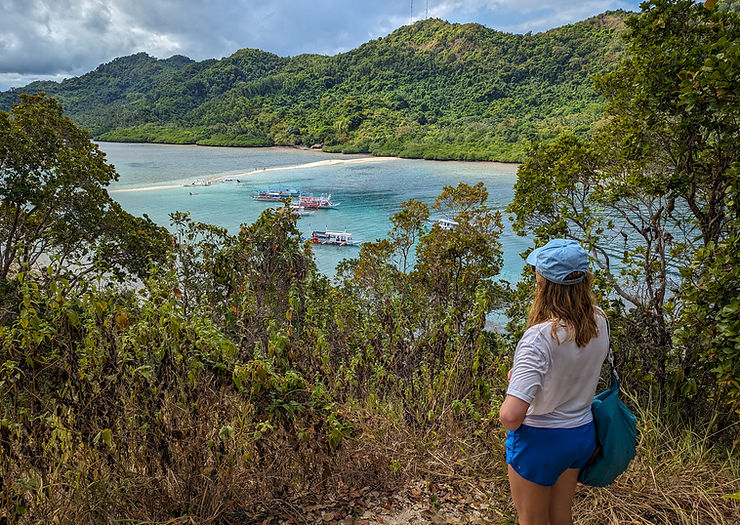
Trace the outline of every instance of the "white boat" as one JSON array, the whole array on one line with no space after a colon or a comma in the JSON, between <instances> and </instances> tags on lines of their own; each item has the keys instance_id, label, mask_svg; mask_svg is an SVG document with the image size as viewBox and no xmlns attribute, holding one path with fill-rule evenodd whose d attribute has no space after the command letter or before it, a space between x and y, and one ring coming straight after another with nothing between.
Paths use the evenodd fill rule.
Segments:
<instances>
[{"instance_id":1,"label":"white boat","mask_svg":"<svg viewBox=\"0 0 740 525\"><path fill-rule=\"evenodd\" d=\"M439 218L434 221L434 224L438 226L442 230L454 230L460 224L456 221L444 218Z\"/></svg>"},{"instance_id":2,"label":"white boat","mask_svg":"<svg viewBox=\"0 0 740 525\"><path fill-rule=\"evenodd\" d=\"M301 193L299 188L279 187L274 186L269 188L266 190L255 190L252 197L254 200L263 201L280 201L284 199L289 199L299 197Z\"/></svg>"},{"instance_id":3,"label":"white boat","mask_svg":"<svg viewBox=\"0 0 740 525\"><path fill-rule=\"evenodd\" d=\"M309 241L313 243L346 246L357 246L363 242L352 238L352 234L346 231L339 232L326 230L322 231L313 231Z\"/></svg>"}]
</instances>

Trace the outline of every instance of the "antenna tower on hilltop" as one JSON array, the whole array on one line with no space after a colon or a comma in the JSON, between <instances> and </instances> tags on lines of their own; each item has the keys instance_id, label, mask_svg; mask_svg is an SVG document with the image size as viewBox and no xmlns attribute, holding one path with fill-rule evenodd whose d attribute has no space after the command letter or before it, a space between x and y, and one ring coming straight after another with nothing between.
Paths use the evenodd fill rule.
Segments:
<instances>
[{"instance_id":1,"label":"antenna tower on hilltop","mask_svg":"<svg viewBox=\"0 0 740 525\"><path fill-rule=\"evenodd\" d=\"M409 25L413 24L413 0L411 0L410 3L410 20Z\"/></svg>"}]
</instances>

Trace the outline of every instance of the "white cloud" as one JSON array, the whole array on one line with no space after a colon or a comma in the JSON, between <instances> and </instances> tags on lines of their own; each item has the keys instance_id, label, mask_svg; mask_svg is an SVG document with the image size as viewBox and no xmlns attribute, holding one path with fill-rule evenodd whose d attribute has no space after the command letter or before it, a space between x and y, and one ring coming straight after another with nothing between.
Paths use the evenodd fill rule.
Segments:
<instances>
[{"instance_id":1,"label":"white cloud","mask_svg":"<svg viewBox=\"0 0 740 525\"><path fill-rule=\"evenodd\" d=\"M639 11L640 0L561 0L557 1L537 0L442 0L438 2L430 1L430 15L457 22L476 21L492 28L508 32L522 33L543 31L582 20L609 10L621 9Z\"/></svg>"},{"instance_id":2,"label":"white cloud","mask_svg":"<svg viewBox=\"0 0 740 525\"><path fill-rule=\"evenodd\" d=\"M535 0L455 0L434 2L434 0L430 0L430 12L438 9L444 13L449 13L458 11L475 12L483 10L514 12L526 14L540 10L544 8L556 10L568 9L577 6L581 5L585 2L577 0L561 0L557 1ZM614 2L606 0L598 3L605 4L614 4Z\"/></svg>"},{"instance_id":3,"label":"white cloud","mask_svg":"<svg viewBox=\"0 0 740 525\"><path fill-rule=\"evenodd\" d=\"M542 31L576 22L604 12L610 9L615 9L614 2L610 2L606 0L598 0L589 2L564 2L565 6L556 10L552 10L542 13L536 13L532 18L516 23L503 26L499 29L510 32L525 32L530 31L535 32Z\"/></svg>"},{"instance_id":4,"label":"white cloud","mask_svg":"<svg viewBox=\"0 0 740 525\"><path fill-rule=\"evenodd\" d=\"M18 87L25 86L35 81L40 80L40 76L36 74L27 75L15 73L0 73L0 90L7 90L13 87ZM59 74L55 75L43 75L43 80L48 80L57 82L61 82L71 75Z\"/></svg>"}]
</instances>

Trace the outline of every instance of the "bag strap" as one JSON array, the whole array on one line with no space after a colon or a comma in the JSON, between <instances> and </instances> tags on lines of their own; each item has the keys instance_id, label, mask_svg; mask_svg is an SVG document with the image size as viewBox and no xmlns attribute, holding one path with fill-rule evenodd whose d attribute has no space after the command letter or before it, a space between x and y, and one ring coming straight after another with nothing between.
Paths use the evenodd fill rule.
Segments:
<instances>
[{"instance_id":1,"label":"bag strap","mask_svg":"<svg viewBox=\"0 0 740 525\"><path fill-rule=\"evenodd\" d=\"M608 343L608 359L610 366L610 371L612 379L612 383L617 385L617 389L619 387L620 379L616 369L614 357L612 350L611 341L610 324L608 319L605 315L607 325Z\"/></svg>"}]
</instances>

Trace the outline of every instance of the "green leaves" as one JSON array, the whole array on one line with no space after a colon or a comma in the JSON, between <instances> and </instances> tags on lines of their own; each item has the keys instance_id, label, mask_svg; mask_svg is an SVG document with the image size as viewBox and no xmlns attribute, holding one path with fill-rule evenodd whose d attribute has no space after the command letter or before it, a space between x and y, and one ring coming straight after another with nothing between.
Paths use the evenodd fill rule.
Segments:
<instances>
[{"instance_id":1,"label":"green leaves","mask_svg":"<svg viewBox=\"0 0 740 525\"><path fill-rule=\"evenodd\" d=\"M390 239L399 256L399 268L401 272L406 273L409 265L409 258L412 248L419 238L426 232L427 222L429 218L429 209L427 205L418 201L412 200L402 203L401 210L390 218L393 228L389 234Z\"/></svg>"},{"instance_id":2,"label":"green leaves","mask_svg":"<svg viewBox=\"0 0 740 525\"><path fill-rule=\"evenodd\" d=\"M108 448L113 448L112 434L111 430L106 428L99 431L93 439L93 443L97 444L97 443L101 442L108 446Z\"/></svg>"},{"instance_id":3,"label":"green leaves","mask_svg":"<svg viewBox=\"0 0 740 525\"><path fill-rule=\"evenodd\" d=\"M151 260L162 261L166 252L169 238L166 231L146 219L137 219L125 212L108 196L105 187L118 177L113 166L105 163L105 156L71 120L63 114L61 106L53 99L40 95L34 96L22 94L9 113L0 112L0 252L0 280L8 277L11 267L16 264L35 266L46 256L56 256L67 262L66 270L71 280L83 273L101 268L119 276L129 272L143 277Z\"/></svg>"},{"instance_id":4,"label":"green leaves","mask_svg":"<svg viewBox=\"0 0 740 525\"><path fill-rule=\"evenodd\" d=\"M607 99L605 119L588 141L567 134L549 145L535 145L519 171L514 200L508 210L515 215L514 228L520 235L533 234L539 243L560 235L578 239L590 248L592 259L608 286L641 315L631 321L639 324L644 346L637 348L638 359L653 363L656 377L664 378L665 395L676 395L676 405L700 415L693 403L721 398L737 409L739 386L731 377L737 374L737 304L732 300L737 290L737 218L737 175L740 168L740 128L737 122L740 61L740 17L736 11L701 7L688 0L652 0L641 14L628 19L627 56L615 71L601 77L597 84Z\"/></svg>"}]
</instances>

